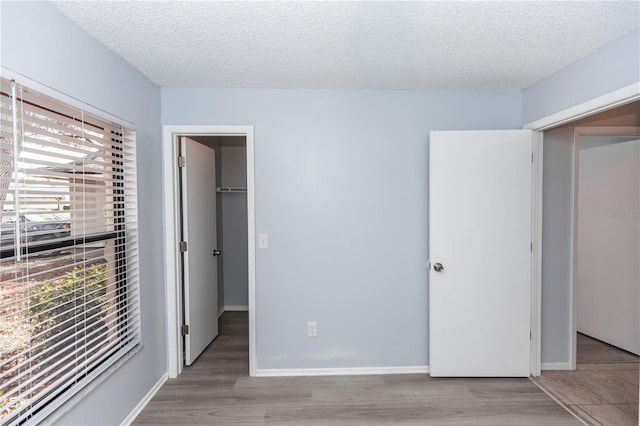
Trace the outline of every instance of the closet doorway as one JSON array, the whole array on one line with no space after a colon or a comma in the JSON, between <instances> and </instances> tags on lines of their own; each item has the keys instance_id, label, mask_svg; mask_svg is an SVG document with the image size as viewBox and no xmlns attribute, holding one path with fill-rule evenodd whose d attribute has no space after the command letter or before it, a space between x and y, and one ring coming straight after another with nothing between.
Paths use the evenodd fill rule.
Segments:
<instances>
[{"instance_id":1,"label":"closet doorway","mask_svg":"<svg viewBox=\"0 0 640 426\"><path fill-rule=\"evenodd\" d=\"M216 213L217 245L220 249L221 253L218 271L218 318L225 312L236 311L248 312L248 253L247 200L247 181L246 136L194 136L192 139L215 150L216 166L216 185L214 189L216 194Z\"/></svg>"},{"instance_id":2,"label":"closet doorway","mask_svg":"<svg viewBox=\"0 0 640 426\"><path fill-rule=\"evenodd\" d=\"M188 308L183 286L182 250L189 247L183 244L181 198L180 166L187 160L180 157L179 142L183 136L215 152L215 184L211 182L210 189L216 201L215 214L206 226L216 230L217 272L218 285L210 305L215 317L230 311L245 311L240 313L249 324L249 374L255 375L255 211L253 126L163 126L163 172L166 262L165 266L167 297L167 338L169 377L177 377L184 369L185 359L183 332L188 331L184 313Z\"/></svg>"}]
</instances>

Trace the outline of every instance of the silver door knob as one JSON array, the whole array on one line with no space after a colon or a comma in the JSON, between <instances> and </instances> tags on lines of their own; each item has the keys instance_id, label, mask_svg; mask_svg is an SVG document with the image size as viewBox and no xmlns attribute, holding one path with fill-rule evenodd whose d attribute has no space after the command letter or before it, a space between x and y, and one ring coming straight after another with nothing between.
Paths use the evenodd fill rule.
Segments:
<instances>
[{"instance_id":1,"label":"silver door knob","mask_svg":"<svg viewBox=\"0 0 640 426\"><path fill-rule=\"evenodd\" d=\"M215 249L210 253L214 256L218 256L221 255L221 251L217 249Z\"/></svg>"},{"instance_id":2,"label":"silver door knob","mask_svg":"<svg viewBox=\"0 0 640 426\"><path fill-rule=\"evenodd\" d=\"M440 263L435 263L433 269L437 272L442 272L444 270L444 266Z\"/></svg>"}]
</instances>

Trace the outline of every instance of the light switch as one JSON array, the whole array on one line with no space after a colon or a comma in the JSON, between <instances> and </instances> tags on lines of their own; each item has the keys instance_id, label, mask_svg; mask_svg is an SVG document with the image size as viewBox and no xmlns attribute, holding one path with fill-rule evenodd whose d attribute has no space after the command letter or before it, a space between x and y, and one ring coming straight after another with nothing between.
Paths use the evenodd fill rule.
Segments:
<instances>
[{"instance_id":1,"label":"light switch","mask_svg":"<svg viewBox=\"0 0 640 426\"><path fill-rule=\"evenodd\" d=\"M258 248L265 249L267 249L269 245L268 240L268 234L264 233L262 234L258 234Z\"/></svg>"}]
</instances>

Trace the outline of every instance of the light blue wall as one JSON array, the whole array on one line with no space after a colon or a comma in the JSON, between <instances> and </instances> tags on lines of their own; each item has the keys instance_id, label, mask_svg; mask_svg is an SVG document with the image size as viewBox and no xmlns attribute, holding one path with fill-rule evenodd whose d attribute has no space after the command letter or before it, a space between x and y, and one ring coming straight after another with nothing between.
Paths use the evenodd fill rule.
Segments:
<instances>
[{"instance_id":1,"label":"light blue wall","mask_svg":"<svg viewBox=\"0 0 640 426\"><path fill-rule=\"evenodd\" d=\"M632 84L640 83L640 29L636 29L623 37L605 46L599 50L571 64L565 68L543 79L527 88L523 92L523 123L528 123Z\"/></svg>"},{"instance_id":2,"label":"light blue wall","mask_svg":"<svg viewBox=\"0 0 640 426\"><path fill-rule=\"evenodd\" d=\"M1 12L1 50L0 63L11 70L135 124L137 132L139 181L139 214L145 219L140 222L140 266L143 349L63 417L59 423L67 425L113 425L121 422L166 370L164 320L164 297L162 267L162 241L160 169L160 90L119 57L90 37L48 3L36 2L2 2L0 4Z\"/></svg>"},{"instance_id":3,"label":"light blue wall","mask_svg":"<svg viewBox=\"0 0 640 426\"><path fill-rule=\"evenodd\" d=\"M224 284L224 306L231 307L248 307L248 263L247 194L243 192L235 193L222 193L217 197L222 208L222 217L217 221L222 223L223 243L222 250L223 280L218 282ZM242 147L223 147L219 149L221 160L221 180L217 186L234 187L246 187L247 168L246 159L246 149Z\"/></svg>"},{"instance_id":4,"label":"light blue wall","mask_svg":"<svg viewBox=\"0 0 640 426\"><path fill-rule=\"evenodd\" d=\"M568 363L571 343L571 272L573 267L571 230L573 222L572 198L573 192L573 174L574 132L573 128L561 128L546 131L544 135L543 160L543 218L542 241L542 308L541 359L542 363Z\"/></svg>"},{"instance_id":5,"label":"light blue wall","mask_svg":"<svg viewBox=\"0 0 640 426\"><path fill-rule=\"evenodd\" d=\"M306 90L162 88L162 124L255 125L256 231L269 234L270 249L257 251L256 274L258 368L314 368L427 365L428 361L427 241L428 136L429 130L454 129L512 129L522 127L520 92L470 92ZM306 322L318 322L318 338L306 338Z\"/></svg>"}]
</instances>

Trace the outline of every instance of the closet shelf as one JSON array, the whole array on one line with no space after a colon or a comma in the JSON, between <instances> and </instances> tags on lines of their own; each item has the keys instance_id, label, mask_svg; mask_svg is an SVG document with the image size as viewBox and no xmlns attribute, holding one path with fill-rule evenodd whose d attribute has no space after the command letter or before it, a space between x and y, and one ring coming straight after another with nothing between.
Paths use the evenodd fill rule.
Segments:
<instances>
[{"instance_id":1,"label":"closet shelf","mask_svg":"<svg viewBox=\"0 0 640 426\"><path fill-rule=\"evenodd\" d=\"M242 193L247 192L247 189L243 187L217 187L215 192L222 193Z\"/></svg>"}]
</instances>

